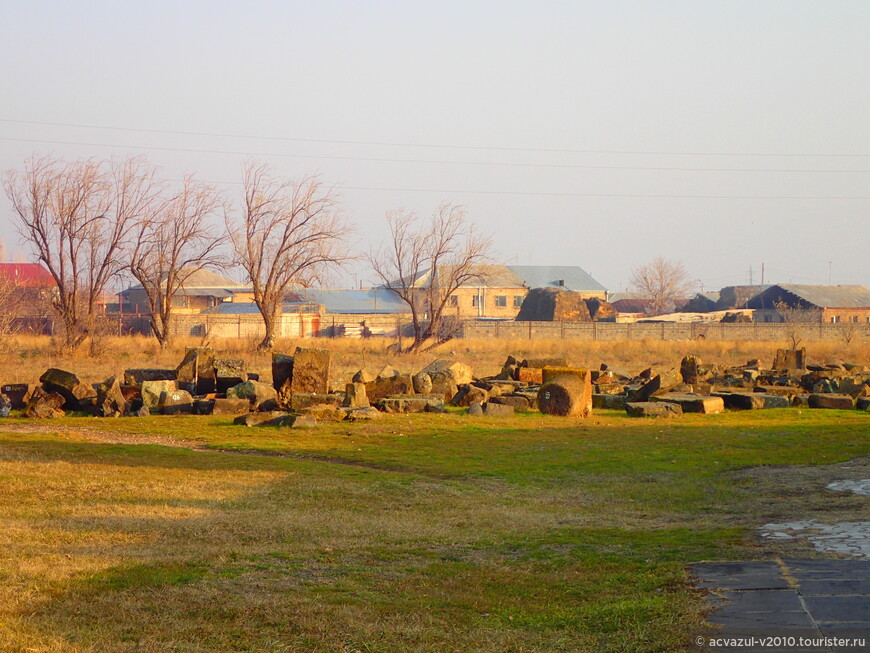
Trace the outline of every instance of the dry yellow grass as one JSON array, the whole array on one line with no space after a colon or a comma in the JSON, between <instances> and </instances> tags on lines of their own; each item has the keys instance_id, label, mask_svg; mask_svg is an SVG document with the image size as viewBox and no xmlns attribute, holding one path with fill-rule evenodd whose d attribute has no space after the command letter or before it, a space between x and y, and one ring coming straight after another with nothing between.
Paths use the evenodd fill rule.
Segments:
<instances>
[{"instance_id":1,"label":"dry yellow grass","mask_svg":"<svg viewBox=\"0 0 870 653\"><path fill-rule=\"evenodd\" d=\"M497 373L508 354L523 358L558 357L567 359L570 365L595 369L603 362L636 373L649 365L658 368L678 366L681 358L687 354L698 355L704 362L735 366L757 357L765 367L771 364L777 348L786 347L785 342L700 340L696 341L663 341L650 339L623 341L470 339L453 340L429 352L410 355L397 355L387 349L394 341L383 338L359 339L299 338L277 341L275 352L292 353L297 346L324 348L334 351L332 383L339 388L357 369L368 368L376 371L385 365L392 365L405 372L415 372L436 358L452 358L471 365L477 374L483 376ZM96 382L129 368L150 367L174 369L183 357L185 348L203 344L198 338L179 339L168 350L161 350L154 338L139 336L107 337L100 342L100 355L90 356L87 346L74 355L61 354L51 338L40 336L21 336L7 339L0 355L0 383L36 383L41 373L51 366L73 371L85 381ZM805 341L810 360L820 362L845 361L870 365L870 343L854 340L848 346L838 340ZM209 343L219 355L246 359L249 371L259 373L264 380L271 378L271 355L256 352L256 342L249 340L223 339Z\"/></svg>"}]
</instances>

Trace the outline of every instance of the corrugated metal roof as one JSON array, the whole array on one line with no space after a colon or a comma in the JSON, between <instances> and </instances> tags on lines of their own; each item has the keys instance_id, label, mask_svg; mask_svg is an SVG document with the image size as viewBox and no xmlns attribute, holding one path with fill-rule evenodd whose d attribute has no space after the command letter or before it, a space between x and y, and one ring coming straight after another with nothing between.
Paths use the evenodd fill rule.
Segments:
<instances>
[{"instance_id":1,"label":"corrugated metal roof","mask_svg":"<svg viewBox=\"0 0 870 653\"><path fill-rule=\"evenodd\" d=\"M523 281L509 266L495 265L479 266L473 270L474 277L462 284L461 287L515 288L525 287ZM425 288L430 284L431 270L426 270L419 274L412 286L419 288ZM451 270L447 265L441 270ZM392 287L398 287L399 283L394 283Z\"/></svg>"},{"instance_id":2,"label":"corrugated metal roof","mask_svg":"<svg viewBox=\"0 0 870 653\"><path fill-rule=\"evenodd\" d=\"M2 263L0 266L0 277L7 279L19 287L54 287L56 284L54 279L48 271L40 263Z\"/></svg>"},{"instance_id":3,"label":"corrugated metal roof","mask_svg":"<svg viewBox=\"0 0 870 653\"><path fill-rule=\"evenodd\" d=\"M870 308L870 291L867 287L860 285L820 285L798 284L777 284L769 288L748 302L747 307L756 309L773 308L782 297L784 291L800 298L806 302L820 308Z\"/></svg>"},{"instance_id":4,"label":"corrugated metal roof","mask_svg":"<svg viewBox=\"0 0 870 653\"><path fill-rule=\"evenodd\" d=\"M222 302L202 313L228 315L255 315L261 313L254 302ZM319 313L319 306L305 303L286 303L281 305L281 313Z\"/></svg>"},{"instance_id":5,"label":"corrugated metal roof","mask_svg":"<svg viewBox=\"0 0 870 653\"><path fill-rule=\"evenodd\" d=\"M605 287L593 278L579 266L506 266L512 271L530 288L547 287L560 287L575 291L606 291ZM564 283L560 284L561 279Z\"/></svg>"},{"instance_id":6,"label":"corrugated metal roof","mask_svg":"<svg viewBox=\"0 0 870 653\"><path fill-rule=\"evenodd\" d=\"M317 312L321 305L327 313L338 314L401 314L409 312L407 306L392 291L382 288L375 288L366 290L307 289L298 291L302 301L282 303L282 312L297 312L310 307L309 312ZM255 314L260 312L254 302L222 302L208 311L212 313L225 314Z\"/></svg>"},{"instance_id":7,"label":"corrugated metal roof","mask_svg":"<svg viewBox=\"0 0 870 653\"><path fill-rule=\"evenodd\" d=\"M373 288L364 290L326 289L306 289L298 291L306 301L323 306L328 313L341 314L398 314L410 312L407 306L394 292L384 288Z\"/></svg>"}]
</instances>

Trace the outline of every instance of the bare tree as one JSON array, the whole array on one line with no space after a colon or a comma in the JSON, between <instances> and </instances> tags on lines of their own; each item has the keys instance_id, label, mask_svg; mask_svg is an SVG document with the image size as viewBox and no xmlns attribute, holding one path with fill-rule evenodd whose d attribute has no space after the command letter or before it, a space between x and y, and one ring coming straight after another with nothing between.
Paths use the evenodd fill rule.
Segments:
<instances>
[{"instance_id":1,"label":"bare tree","mask_svg":"<svg viewBox=\"0 0 870 653\"><path fill-rule=\"evenodd\" d=\"M821 324L822 314L821 310L809 304L798 303L791 305L781 300L774 303L776 310L785 326L785 334L791 345L791 349L796 349L809 333L811 328Z\"/></svg>"},{"instance_id":2,"label":"bare tree","mask_svg":"<svg viewBox=\"0 0 870 653\"><path fill-rule=\"evenodd\" d=\"M208 268L221 268L225 262L220 250L226 239L225 231L216 227L213 219L223 208L221 196L213 186L195 181L187 174L178 193L166 201L153 204L151 210L137 218L133 227L131 251L128 269L144 290L149 304L151 330L163 349L170 345L172 334L173 301L190 277L201 270Z\"/></svg>"},{"instance_id":3,"label":"bare tree","mask_svg":"<svg viewBox=\"0 0 870 653\"><path fill-rule=\"evenodd\" d=\"M281 304L290 286L309 287L319 284L329 269L350 259L345 247L345 239L351 231L338 210L335 190L325 187L317 178L309 177L297 182L274 178L267 164L251 162L244 167L244 202L239 223L228 225L236 261L246 272L252 285L254 300L264 320L265 335L257 350L266 351L273 347Z\"/></svg>"},{"instance_id":4,"label":"bare tree","mask_svg":"<svg viewBox=\"0 0 870 653\"><path fill-rule=\"evenodd\" d=\"M404 350L410 352L432 347L454 337L457 326L445 318L445 311L449 298L458 288L473 280L484 281L490 258L491 240L475 231L469 222L464 207L443 203L436 210L429 223L420 225L416 214L399 211L388 212L387 219L391 235L390 243L369 255L369 261L375 273L385 287L391 290L408 305L414 329L414 341Z\"/></svg>"},{"instance_id":5,"label":"bare tree","mask_svg":"<svg viewBox=\"0 0 870 653\"><path fill-rule=\"evenodd\" d=\"M633 268L629 281L632 288L650 296L652 300L651 311L654 316L664 313L673 304L676 299L684 298L691 290L691 283L683 263L678 261L670 261L660 257L656 257L651 261Z\"/></svg>"},{"instance_id":6,"label":"bare tree","mask_svg":"<svg viewBox=\"0 0 870 653\"><path fill-rule=\"evenodd\" d=\"M148 210L155 197L154 171L142 158L131 158L123 161L101 162L86 160L67 163L55 159L34 157L26 163L24 172L8 171L4 178L4 188L14 207L20 233L55 280L58 291L52 303L60 322L64 349L75 350L94 330L101 308L100 302L107 284L126 265L123 256L132 219Z\"/></svg>"}]
</instances>

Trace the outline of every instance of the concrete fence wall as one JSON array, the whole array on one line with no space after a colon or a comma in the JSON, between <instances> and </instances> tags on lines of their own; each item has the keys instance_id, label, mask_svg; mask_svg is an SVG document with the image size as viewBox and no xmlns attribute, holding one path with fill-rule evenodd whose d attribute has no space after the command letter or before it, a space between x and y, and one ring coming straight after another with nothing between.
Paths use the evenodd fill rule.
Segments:
<instances>
[{"instance_id":1,"label":"concrete fence wall","mask_svg":"<svg viewBox=\"0 0 870 653\"><path fill-rule=\"evenodd\" d=\"M465 321L462 337L469 338L539 339L622 340L640 340L645 339L681 341L703 339L735 341L789 341L792 330L799 329L803 340L842 340L850 338L858 342L870 338L870 325L854 324L803 324L797 325L769 323L631 323L525 322Z\"/></svg>"}]
</instances>

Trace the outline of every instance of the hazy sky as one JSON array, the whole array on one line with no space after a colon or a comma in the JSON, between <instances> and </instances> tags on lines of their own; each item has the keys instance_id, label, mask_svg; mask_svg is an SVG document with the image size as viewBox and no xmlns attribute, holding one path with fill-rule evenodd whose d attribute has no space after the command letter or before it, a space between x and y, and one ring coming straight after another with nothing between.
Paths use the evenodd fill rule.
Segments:
<instances>
[{"instance_id":1,"label":"hazy sky","mask_svg":"<svg viewBox=\"0 0 870 653\"><path fill-rule=\"evenodd\" d=\"M580 265L612 291L625 289L632 266L656 256L683 260L692 277L709 290L760 278L762 262L769 282L870 284L870 5L866 0L750 0L499 2L258 1L238 2L53 2L6 0L0 27L0 169L19 168L33 152L72 158L144 153L174 180L187 170L238 195L241 162L252 154L272 163L281 174L295 178L314 173L340 188L345 213L356 226L360 251L386 237L385 211L399 207L428 215L441 200L464 204L477 225L492 233L499 257L511 263ZM6 196L0 197L0 227L10 250L19 249ZM373 280L360 265L344 281Z\"/></svg>"}]
</instances>

